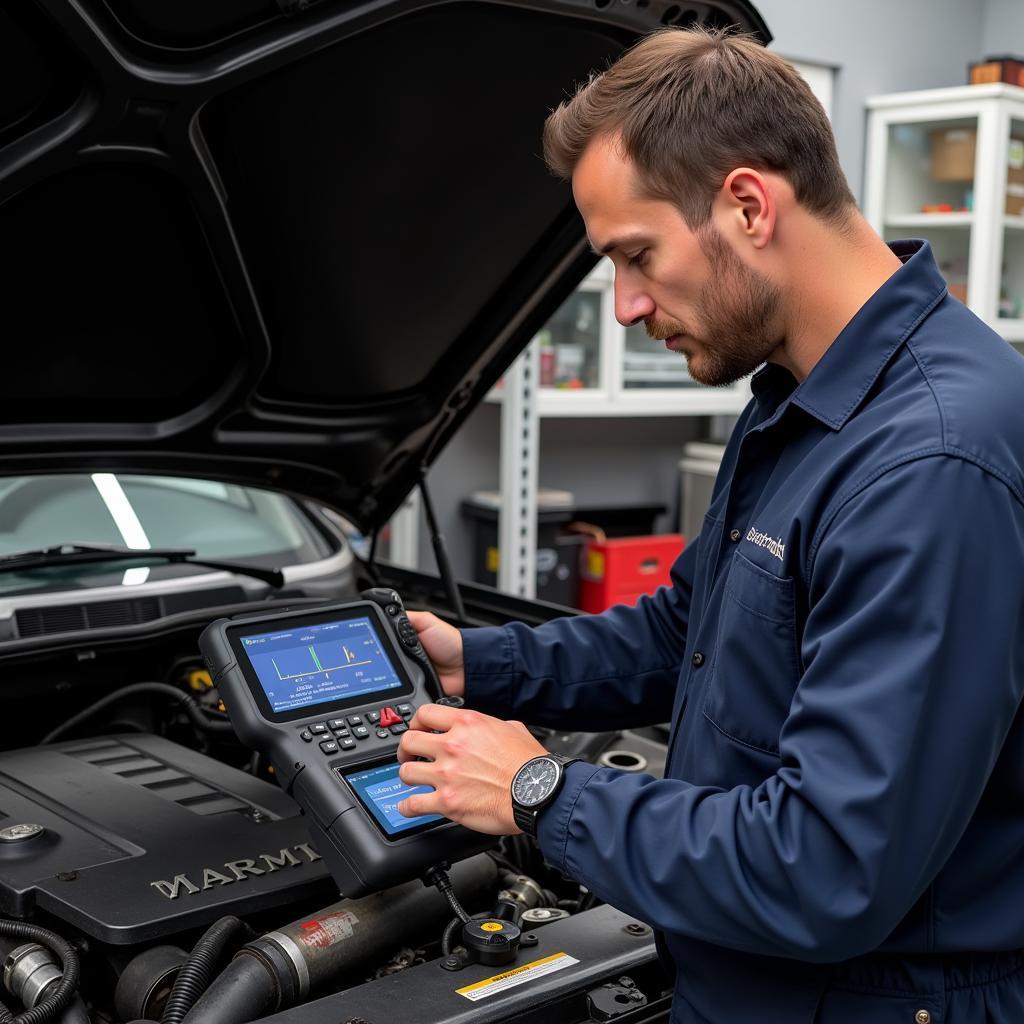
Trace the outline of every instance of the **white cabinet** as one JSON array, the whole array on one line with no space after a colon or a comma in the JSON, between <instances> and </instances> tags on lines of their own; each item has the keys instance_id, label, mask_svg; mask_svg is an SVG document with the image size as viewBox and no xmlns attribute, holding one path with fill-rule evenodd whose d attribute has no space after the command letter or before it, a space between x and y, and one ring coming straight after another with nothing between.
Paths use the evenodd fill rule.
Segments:
<instances>
[{"instance_id":1,"label":"white cabinet","mask_svg":"<svg viewBox=\"0 0 1024 1024\"><path fill-rule=\"evenodd\" d=\"M922 236L931 242L936 259L954 294L1010 342L1024 344L1024 88L996 84L951 88L874 97L866 103L869 109L865 214L872 225L886 240Z\"/></svg>"},{"instance_id":2,"label":"white cabinet","mask_svg":"<svg viewBox=\"0 0 1024 1024\"><path fill-rule=\"evenodd\" d=\"M687 373L685 357L665 349L664 343L648 338L642 324L624 329L614 317L613 268L609 259L602 260L530 343L537 351L539 386L534 393L539 417L598 416L662 416L738 414L751 396L747 380L725 388L709 388L695 382ZM493 401L502 401L505 385L499 384L488 397Z\"/></svg>"}]
</instances>

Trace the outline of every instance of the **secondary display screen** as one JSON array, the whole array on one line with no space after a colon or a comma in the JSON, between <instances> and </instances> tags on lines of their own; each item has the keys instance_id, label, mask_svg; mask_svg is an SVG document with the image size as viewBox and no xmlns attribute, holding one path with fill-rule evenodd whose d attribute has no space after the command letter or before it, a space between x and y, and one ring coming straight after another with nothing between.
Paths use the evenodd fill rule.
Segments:
<instances>
[{"instance_id":1,"label":"secondary display screen","mask_svg":"<svg viewBox=\"0 0 1024 1024\"><path fill-rule=\"evenodd\" d=\"M277 715L322 704L344 701L370 694L386 694L406 688L382 645L375 623L366 615L335 621L302 625L290 629L239 637L241 646L251 665L273 713Z\"/></svg>"},{"instance_id":2,"label":"secondary display screen","mask_svg":"<svg viewBox=\"0 0 1024 1024\"><path fill-rule=\"evenodd\" d=\"M409 786L398 777L399 765L397 761L364 770L360 770L343 775L357 797L387 836L397 836L413 830L418 830L445 819L440 815L422 815L410 818L402 815L397 809L397 805L408 796L418 793L434 792L430 786Z\"/></svg>"}]
</instances>

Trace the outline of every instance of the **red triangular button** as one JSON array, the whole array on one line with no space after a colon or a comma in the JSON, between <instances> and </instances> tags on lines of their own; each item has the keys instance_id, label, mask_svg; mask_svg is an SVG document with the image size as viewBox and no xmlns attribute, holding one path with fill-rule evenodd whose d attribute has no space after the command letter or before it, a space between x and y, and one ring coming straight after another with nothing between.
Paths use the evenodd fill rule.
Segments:
<instances>
[{"instance_id":1,"label":"red triangular button","mask_svg":"<svg viewBox=\"0 0 1024 1024\"><path fill-rule=\"evenodd\" d=\"M380 720L380 726L383 728L388 728L397 724L401 724L403 720L392 707L385 707L381 709Z\"/></svg>"}]
</instances>

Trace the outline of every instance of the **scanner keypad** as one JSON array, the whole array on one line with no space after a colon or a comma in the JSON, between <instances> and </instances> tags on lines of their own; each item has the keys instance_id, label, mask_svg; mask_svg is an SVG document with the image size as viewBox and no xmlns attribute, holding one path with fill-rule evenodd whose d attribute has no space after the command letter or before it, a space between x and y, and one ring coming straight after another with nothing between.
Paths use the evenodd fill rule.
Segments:
<instances>
[{"instance_id":1,"label":"scanner keypad","mask_svg":"<svg viewBox=\"0 0 1024 1024\"><path fill-rule=\"evenodd\" d=\"M393 742L394 737L408 731L408 721L413 716L415 709L411 703L401 703L396 705L385 705L377 709L358 714L298 726L300 738L311 745L315 739L323 753L327 756L354 750L364 744L374 746L376 742Z\"/></svg>"}]
</instances>

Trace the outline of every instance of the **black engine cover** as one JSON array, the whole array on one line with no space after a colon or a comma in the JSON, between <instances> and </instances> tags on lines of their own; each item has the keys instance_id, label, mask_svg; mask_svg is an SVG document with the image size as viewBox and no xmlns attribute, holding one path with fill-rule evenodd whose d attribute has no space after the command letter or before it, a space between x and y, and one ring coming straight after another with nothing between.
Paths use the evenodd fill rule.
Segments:
<instances>
[{"instance_id":1,"label":"black engine cover","mask_svg":"<svg viewBox=\"0 0 1024 1024\"><path fill-rule=\"evenodd\" d=\"M252 913L309 898L335 899L338 891L312 845L296 804L278 788L157 736L128 734L0 753L0 912L27 919L37 908L104 942L121 945L156 939L209 923L225 913ZM20 839L18 825L42 826L43 832Z\"/></svg>"}]
</instances>

